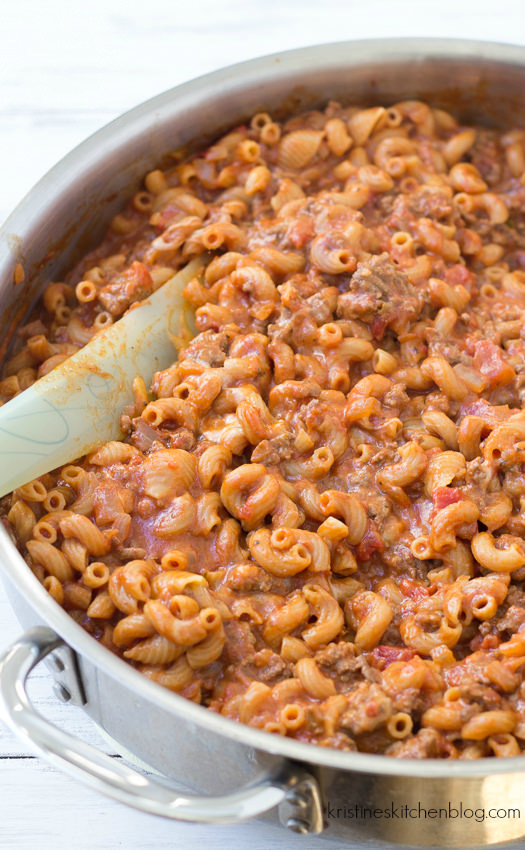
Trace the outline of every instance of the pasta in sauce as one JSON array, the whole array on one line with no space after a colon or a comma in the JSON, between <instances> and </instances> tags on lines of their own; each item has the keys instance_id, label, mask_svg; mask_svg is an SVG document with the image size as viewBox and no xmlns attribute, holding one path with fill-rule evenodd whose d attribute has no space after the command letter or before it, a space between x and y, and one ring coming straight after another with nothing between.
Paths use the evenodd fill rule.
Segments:
<instances>
[{"instance_id":1,"label":"pasta in sauce","mask_svg":"<svg viewBox=\"0 0 525 850\"><path fill-rule=\"evenodd\" d=\"M36 316L19 331L20 345L5 365L0 397L4 404L159 287L192 257L210 252L204 271L187 285L184 296L195 309L196 337L182 341L175 364L155 375L151 389L138 376L133 385L134 405L121 414L125 438L19 488L1 502L3 520L37 578L78 623L149 678L210 710L260 729L324 746L400 757L465 759L518 755L525 747L525 330L525 131L462 126L451 114L418 101L403 101L388 108L327 106L280 123L261 112L191 159L176 153L169 168L148 173L143 187L113 220L105 240L62 281L48 284Z\"/></svg>"}]
</instances>

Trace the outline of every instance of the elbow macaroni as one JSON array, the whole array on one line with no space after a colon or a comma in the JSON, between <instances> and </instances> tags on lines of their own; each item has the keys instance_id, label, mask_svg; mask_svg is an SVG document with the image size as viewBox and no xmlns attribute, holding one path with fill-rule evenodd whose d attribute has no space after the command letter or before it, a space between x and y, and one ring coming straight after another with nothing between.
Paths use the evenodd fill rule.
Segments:
<instances>
[{"instance_id":1,"label":"elbow macaroni","mask_svg":"<svg viewBox=\"0 0 525 850\"><path fill-rule=\"evenodd\" d=\"M263 112L217 141L208 151L150 172L127 206L111 223L107 240L61 281L49 282L0 378L0 405L33 383L153 291L191 258L209 252L207 264L184 290L195 316L196 338L177 339L178 361L155 375L150 389L139 375L133 383L133 403L120 420L127 438L101 446L86 457L20 487L0 503L0 513L36 577L55 600L107 647L154 681L227 717L306 742L398 756L465 758L518 756L525 748L522 688L525 665L525 482L525 415L523 408L525 277L519 219L525 203L524 131L516 127L507 133L460 125L452 115L417 100L387 107L327 106L279 123Z\"/></svg>"}]
</instances>

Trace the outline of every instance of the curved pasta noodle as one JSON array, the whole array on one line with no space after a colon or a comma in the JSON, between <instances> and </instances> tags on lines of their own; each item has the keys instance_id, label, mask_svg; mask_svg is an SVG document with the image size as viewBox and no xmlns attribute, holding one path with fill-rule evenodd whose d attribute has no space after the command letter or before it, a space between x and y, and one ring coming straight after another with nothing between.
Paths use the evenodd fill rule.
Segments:
<instances>
[{"instance_id":1,"label":"curved pasta noodle","mask_svg":"<svg viewBox=\"0 0 525 850\"><path fill-rule=\"evenodd\" d=\"M519 569L525 565L525 554L521 538L513 538L509 536L498 538L499 542L508 544L504 547L497 547L497 542L489 532L480 532L473 537L471 545L473 554L476 559L485 569L506 573Z\"/></svg>"},{"instance_id":2,"label":"curved pasta noodle","mask_svg":"<svg viewBox=\"0 0 525 850\"><path fill-rule=\"evenodd\" d=\"M347 533L349 542L353 544L359 543L365 534L368 522L368 518L365 509L358 497L351 493L346 493L334 490L326 490L319 497L319 505L324 514L328 516L336 514L342 517L348 529Z\"/></svg>"},{"instance_id":3,"label":"curved pasta noodle","mask_svg":"<svg viewBox=\"0 0 525 850\"><path fill-rule=\"evenodd\" d=\"M280 487L278 481L266 472L266 468L260 464L245 464L230 472L225 476L220 491L222 502L230 513L235 517L241 520L243 527L248 530L259 526L263 518L275 508L280 491Z\"/></svg>"},{"instance_id":4,"label":"curved pasta noodle","mask_svg":"<svg viewBox=\"0 0 525 850\"><path fill-rule=\"evenodd\" d=\"M316 622L303 631L301 636L305 643L312 649L327 644L337 636L341 630L344 620L343 614L338 602L332 595L321 587L316 585L305 585L302 592L304 597L311 607L316 617Z\"/></svg>"},{"instance_id":5,"label":"curved pasta noodle","mask_svg":"<svg viewBox=\"0 0 525 850\"><path fill-rule=\"evenodd\" d=\"M274 575L283 576L294 575L308 568L316 572L322 572L329 569L330 555L327 545L316 534L303 530L283 527L273 531L263 528L251 533L248 537L248 545L253 558L265 569Z\"/></svg>"},{"instance_id":6,"label":"curved pasta noodle","mask_svg":"<svg viewBox=\"0 0 525 850\"><path fill-rule=\"evenodd\" d=\"M155 374L150 387L137 375L130 389L130 405L121 413L122 438L93 449L86 457L25 484L0 501L1 519L46 591L98 640L148 678L224 716L306 743L403 757L464 759L515 756L525 750L525 723L519 715L525 654L522 584L525 573L525 416L523 406L525 271L520 270L519 219L525 176L525 130L465 126L448 113L413 98L387 106L328 105L281 121L260 112L197 153L176 152L165 167L152 170L110 222L107 238L60 281L46 282L40 309L20 328L0 376L0 405L9 401L161 286L192 257L203 256L202 268L184 288L188 308L173 339L175 362ZM20 265L13 271L16 286L24 281Z\"/></svg>"}]
</instances>

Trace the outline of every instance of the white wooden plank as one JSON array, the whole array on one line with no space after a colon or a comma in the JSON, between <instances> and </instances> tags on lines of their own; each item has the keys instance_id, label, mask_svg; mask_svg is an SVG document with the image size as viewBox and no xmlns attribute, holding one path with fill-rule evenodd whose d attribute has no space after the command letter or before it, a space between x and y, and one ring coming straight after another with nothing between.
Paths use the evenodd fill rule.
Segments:
<instances>
[{"instance_id":1,"label":"white wooden plank","mask_svg":"<svg viewBox=\"0 0 525 850\"><path fill-rule=\"evenodd\" d=\"M111 848L171 850L193 846L204 846L212 850L223 850L234 847L256 850L298 850L305 847L299 836L289 836L276 826L258 822L234 826L208 827L195 824L179 824L133 810L107 799L63 775L36 759L22 760L1 760L2 786L0 808L0 847L21 850L72 848L76 850L107 850ZM9 797L10 805L5 805L5 796Z\"/></svg>"}]
</instances>

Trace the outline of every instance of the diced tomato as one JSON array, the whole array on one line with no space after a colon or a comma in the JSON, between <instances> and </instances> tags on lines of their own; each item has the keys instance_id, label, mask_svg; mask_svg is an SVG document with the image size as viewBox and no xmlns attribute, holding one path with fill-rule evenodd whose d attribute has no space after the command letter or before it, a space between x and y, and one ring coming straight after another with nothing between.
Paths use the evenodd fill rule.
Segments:
<instances>
[{"instance_id":1,"label":"diced tomato","mask_svg":"<svg viewBox=\"0 0 525 850\"><path fill-rule=\"evenodd\" d=\"M472 653L497 649L500 643L500 640L497 635L491 634L482 635L478 633L474 637L469 643L469 647ZM466 665L468 661L468 657L463 661L463 665Z\"/></svg>"},{"instance_id":2,"label":"diced tomato","mask_svg":"<svg viewBox=\"0 0 525 850\"><path fill-rule=\"evenodd\" d=\"M367 529L364 536L360 542L356 547L356 558L360 561L366 561L370 559L374 551L382 551L384 547L384 543L378 532L377 526L373 520L370 520L368 524Z\"/></svg>"},{"instance_id":3,"label":"diced tomato","mask_svg":"<svg viewBox=\"0 0 525 850\"><path fill-rule=\"evenodd\" d=\"M473 360L473 365L485 378L490 389L510 383L515 377L514 369L503 359L501 349L493 342L489 340L480 340L475 345L475 352Z\"/></svg>"},{"instance_id":4,"label":"diced tomato","mask_svg":"<svg viewBox=\"0 0 525 850\"><path fill-rule=\"evenodd\" d=\"M376 315L371 322L370 329L374 338L379 341L383 338L387 325L388 324L384 317Z\"/></svg>"},{"instance_id":5,"label":"diced tomato","mask_svg":"<svg viewBox=\"0 0 525 850\"><path fill-rule=\"evenodd\" d=\"M408 662L415 656L415 651L401 646L379 645L373 649L370 655L370 660L373 666L380 670L384 669L394 662L399 661Z\"/></svg>"},{"instance_id":6,"label":"diced tomato","mask_svg":"<svg viewBox=\"0 0 525 850\"><path fill-rule=\"evenodd\" d=\"M460 501L465 497L463 492L460 488L450 487L439 487L434 489L433 494L433 505L432 518L440 510ZM457 529L458 536L467 539L471 539L478 530L477 522L471 522L473 523L463 524Z\"/></svg>"},{"instance_id":7,"label":"diced tomato","mask_svg":"<svg viewBox=\"0 0 525 850\"><path fill-rule=\"evenodd\" d=\"M405 577L399 582L399 586L404 596L408 597L416 601L419 601L428 597L429 595L429 589L418 582Z\"/></svg>"},{"instance_id":8,"label":"diced tomato","mask_svg":"<svg viewBox=\"0 0 525 850\"><path fill-rule=\"evenodd\" d=\"M166 228L171 220L175 218L175 216L180 215L181 210L174 201L173 203L169 203L155 216L155 226L158 231L161 232Z\"/></svg>"},{"instance_id":9,"label":"diced tomato","mask_svg":"<svg viewBox=\"0 0 525 850\"><path fill-rule=\"evenodd\" d=\"M438 487L433 490L433 503L435 513L450 505L463 499L463 493L460 488L450 487Z\"/></svg>"},{"instance_id":10,"label":"diced tomato","mask_svg":"<svg viewBox=\"0 0 525 850\"><path fill-rule=\"evenodd\" d=\"M483 637L483 639L480 643L479 649L484 650L488 650L497 649L500 643L500 640L498 636L494 634L488 634Z\"/></svg>"},{"instance_id":11,"label":"diced tomato","mask_svg":"<svg viewBox=\"0 0 525 850\"><path fill-rule=\"evenodd\" d=\"M129 268L129 269L124 272L124 276L125 276L136 285L139 290L148 292L151 291L153 280L148 267L143 263L139 261L134 261Z\"/></svg>"},{"instance_id":12,"label":"diced tomato","mask_svg":"<svg viewBox=\"0 0 525 850\"><path fill-rule=\"evenodd\" d=\"M464 405L461 409L462 416L472 415L477 416L483 419L487 427L487 432L508 419L512 415L519 412L519 408L511 408L507 405L493 405L481 398Z\"/></svg>"},{"instance_id":13,"label":"diced tomato","mask_svg":"<svg viewBox=\"0 0 525 850\"><path fill-rule=\"evenodd\" d=\"M460 284L463 285L470 293L475 279L472 273L463 265L459 264L455 264L445 271L444 278L447 283L453 286Z\"/></svg>"},{"instance_id":14,"label":"diced tomato","mask_svg":"<svg viewBox=\"0 0 525 850\"><path fill-rule=\"evenodd\" d=\"M314 222L310 215L300 214L293 220L288 229L288 239L296 248L300 248L304 246L304 244L312 239L314 235Z\"/></svg>"}]
</instances>

